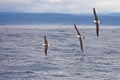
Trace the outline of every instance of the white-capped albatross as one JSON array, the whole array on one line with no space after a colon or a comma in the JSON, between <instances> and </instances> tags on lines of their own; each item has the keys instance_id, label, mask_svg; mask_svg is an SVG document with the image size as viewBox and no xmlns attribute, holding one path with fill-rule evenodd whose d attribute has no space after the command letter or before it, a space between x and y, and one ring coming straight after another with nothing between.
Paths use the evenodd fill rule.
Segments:
<instances>
[{"instance_id":1,"label":"white-capped albatross","mask_svg":"<svg viewBox=\"0 0 120 80\"><path fill-rule=\"evenodd\" d=\"M100 21L98 19L95 8L93 8L94 17L94 21L93 21L96 25L96 32L98 38L99 36L99 27Z\"/></svg>"},{"instance_id":2,"label":"white-capped albatross","mask_svg":"<svg viewBox=\"0 0 120 80\"><path fill-rule=\"evenodd\" d=\"M44 45L43 43L44 48L44 52L47 57L48 47L48 41L46 36L44 36Z\"/></svg>"},{"instance_id":3,"label":"white-capped albatross","mask_svg":"<svg viewBox=\"0 0 120 80\"><path fill-rule=\"evenodd\" d=\"M80 47L83 53L84 50L83 49L83 39L79 31L76 26L76 24L74 24L74 27L77 33L77 38L79 39L80 43Z\"/></svg>"}]
</instances>

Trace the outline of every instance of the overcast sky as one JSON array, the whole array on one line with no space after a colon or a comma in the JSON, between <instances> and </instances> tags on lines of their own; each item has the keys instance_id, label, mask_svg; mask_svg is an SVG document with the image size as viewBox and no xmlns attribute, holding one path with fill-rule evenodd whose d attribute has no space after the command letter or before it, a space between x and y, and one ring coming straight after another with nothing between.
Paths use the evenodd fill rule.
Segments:
<instances>
[{"instance_id":1,"label":"overcast sky","mask_svg":"<svg viewBox=\"0 0 120 80\"><path fill-rule=\"evenodd\" d=\"M108 13L113 13L120 12L120 0L0 0L0 12L25 12L30 13L28 12L33 13L42 13L40 12L45 13L43 12L52 13L63 13L78 14L82 14L86 13L87 14L91 13L93 7L95 7L97 11L97 13L107 14Z\"/></svg>"}]
</instances>

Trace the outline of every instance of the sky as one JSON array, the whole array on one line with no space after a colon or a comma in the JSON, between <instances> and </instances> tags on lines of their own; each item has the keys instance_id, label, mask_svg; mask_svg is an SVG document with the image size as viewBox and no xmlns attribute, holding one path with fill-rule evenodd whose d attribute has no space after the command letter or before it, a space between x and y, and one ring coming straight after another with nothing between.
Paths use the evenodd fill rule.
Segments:
<instances>
[{"instance_id":1,"label":"sky","mask_svg":"<svg viewBox=\"0 0 120 80\"><path fill-rule=\"evenodd\" d=\"M114 13L120 13L120 0L0 0L0 12L17 12L32 13L62 13L77 14L90 14L93 8L94 7L95 7L98 14L101 13L101 14Z\"/></svg>"}]
</instances>

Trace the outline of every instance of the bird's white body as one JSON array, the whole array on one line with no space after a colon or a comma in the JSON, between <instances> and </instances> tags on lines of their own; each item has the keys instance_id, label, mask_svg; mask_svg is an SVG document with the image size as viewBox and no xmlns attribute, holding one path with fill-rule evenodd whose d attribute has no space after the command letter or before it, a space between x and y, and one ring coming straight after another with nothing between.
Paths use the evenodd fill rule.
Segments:
<instances>
[{"instance_id":1,"label":"bird's white body","mask_svg":"<svg viewBox=\"0 0 120 80\"><path fill-rule=\"evenodd\" d=\"M80 38L80 35L75 36L78 38Z\"/></svg>"},{"instance_id":2,"label":"bird's white body","mask_svg":"<svg viewBox=\"0 0 120 80\"><path fill-rule=\"evenodd\" d=\"M80 35L75 36L78 38L80 38L80 36ZM83 36L81 36L82 39L85 39L85 37Z\"/></svg>"},{"instance_id":3,"label":"bird's white body","mask_svg":"<svg viewBox=\"0 0 120 80\"><path fill-rule=\"evenodd\" d=\"M43 44L43 46L49 45L48 46L50 45L48 44Z\"/></svg>"},{"instance_id":4,"label":"bird's white body","mask_svg":"<svg viewBox=\"0 0 120 80\"><path fill-rule=\"evenodd\" d=\"M97 21L99 25L101 22L99 21L94 20L93 21L96 25Z\"/></svg>"}]
</instances>

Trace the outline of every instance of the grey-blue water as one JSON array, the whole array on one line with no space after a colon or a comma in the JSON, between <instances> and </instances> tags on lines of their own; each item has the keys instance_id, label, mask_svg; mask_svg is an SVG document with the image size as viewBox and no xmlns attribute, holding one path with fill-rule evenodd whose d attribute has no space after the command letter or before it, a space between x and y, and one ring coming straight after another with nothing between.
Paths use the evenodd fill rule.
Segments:
<instances>
[{"instance_id":1,"label":"grey-blue water","mask_svg":"<svg viewBox=\"0 0 120 80\"><path fill-rule=\"evenodd\" d=\"M50 26L43 28L44 24L43 26L35 27L37 25L31 25L32 27L31 28L27 27L24 27L24 25L15 26L11 26L7 25L9 26L0 26L0 80L120 80L120 28L112 27L113 28L106 27L108 28L100 28L100 37L96 37L94 25L92 28L77 27L80 30L81 34L85 36L84 43L84 52L81 52L79 45L79 41L76 37L76 31L75 31L73 26L66 27L66 26L54 28L50 28ZM43 36L46 34L50 45L49 48L48 52L48 56L44 56L44 49L42 45L43 43Z\"/></svg>"}]
</instances>

